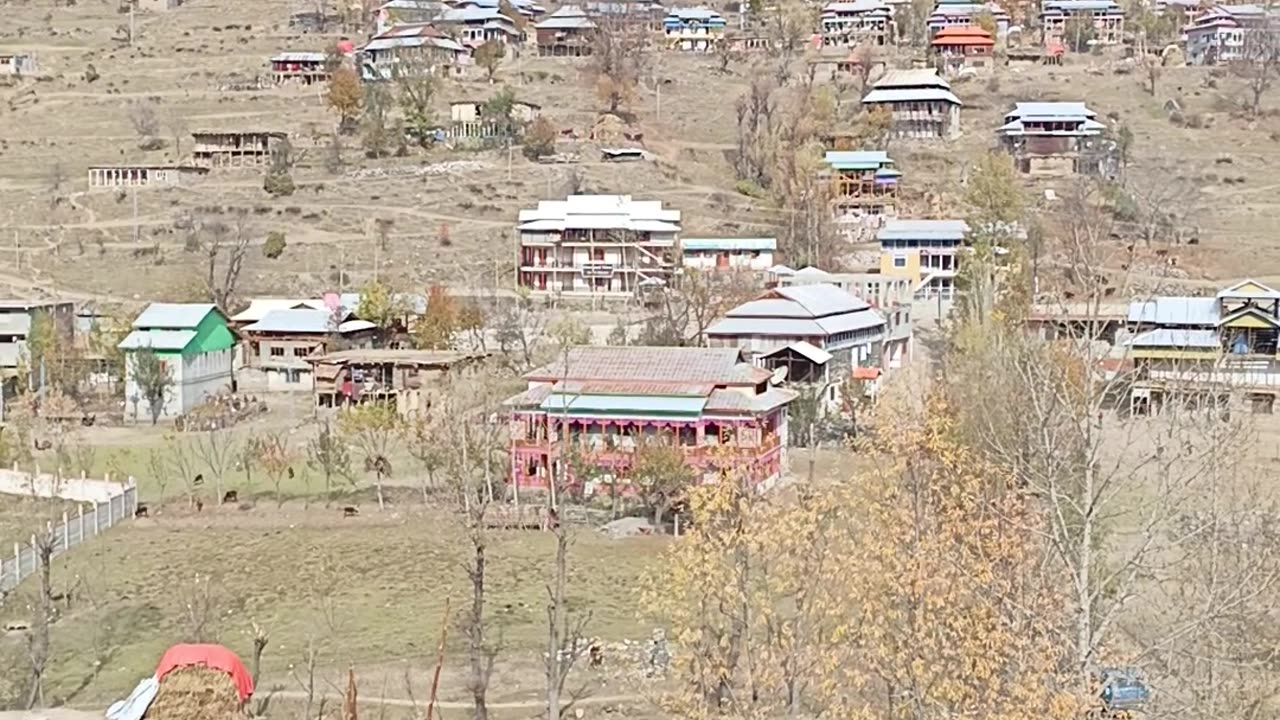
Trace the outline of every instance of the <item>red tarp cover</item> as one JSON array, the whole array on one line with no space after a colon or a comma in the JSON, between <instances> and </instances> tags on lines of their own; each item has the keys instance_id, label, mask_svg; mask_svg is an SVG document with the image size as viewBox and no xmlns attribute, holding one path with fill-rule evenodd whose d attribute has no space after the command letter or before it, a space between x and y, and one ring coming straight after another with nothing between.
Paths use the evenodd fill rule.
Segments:
<instances>
[{"instance_id":1,"label":"red tarp cover","mask_svg":"<svg viewBox=\"0 0 1280 720\"><path fill-rule=\"evenodd\" d=\"M242 662L234 652L220 645L204 644L181 644L170 647L165 653L158 664L155 675L157 682L161 681L168 673L176 669L188 666L202 666L228 673L236 685L240 700L244 702L253 692L253 681Z\"/></svg>"}]
</instances>

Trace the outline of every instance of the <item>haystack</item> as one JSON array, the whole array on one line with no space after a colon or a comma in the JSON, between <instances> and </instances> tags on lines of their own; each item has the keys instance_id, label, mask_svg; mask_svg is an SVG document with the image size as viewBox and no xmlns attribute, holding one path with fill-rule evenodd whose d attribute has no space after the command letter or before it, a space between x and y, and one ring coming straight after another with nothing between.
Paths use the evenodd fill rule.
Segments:
<instances>
[{"instance_id":1,"label":"haystack","mask_svg":"<svg viewBox=\"0 0 1280 720\"><path fill-rule=\"evenodd\" d=\"M235 683L227 672L194 665L175 669L164 676L159 683L159 690L144 716L144 720L243 720L242 706Z\"/></svg>"}]
</instances>

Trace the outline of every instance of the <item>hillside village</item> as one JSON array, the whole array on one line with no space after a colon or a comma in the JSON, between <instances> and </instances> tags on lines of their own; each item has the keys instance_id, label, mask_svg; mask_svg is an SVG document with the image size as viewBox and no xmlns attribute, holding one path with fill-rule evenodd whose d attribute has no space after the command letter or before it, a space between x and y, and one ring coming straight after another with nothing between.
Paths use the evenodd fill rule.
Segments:
<instances>
[{"instance_id":1,"label":"hillside village","mask_svg":"<svg viewBox=\"0 0 1280 720\"><path fill-rule=\"evenodd\" d=\"M891 0L735 2L440 0L245 3L238 0L24 0L10 4L0 39L0 474L0 719L129 720L376 717L792 717L1265 718L1280 712L1274 619L1280 611L1276 398L1280 391L1280 249L1274 244L1280 15L1270 6L1197 0Z\"/></svg>"}]
</instances>

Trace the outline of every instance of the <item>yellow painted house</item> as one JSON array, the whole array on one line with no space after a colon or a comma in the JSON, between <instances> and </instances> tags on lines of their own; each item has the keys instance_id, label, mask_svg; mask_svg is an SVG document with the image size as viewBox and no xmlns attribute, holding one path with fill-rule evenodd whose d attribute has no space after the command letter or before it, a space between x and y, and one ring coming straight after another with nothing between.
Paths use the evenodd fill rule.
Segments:
<instances>
[{"instance_id":1,"label":"yellow painted house","mask_svg":"<svg viewBox=\"0 0 1280 720\"><path fill-rule=\"evenodd\" d=\"M1268 412L1280 385L1280 292L1254 280L1245 280L1220 291L1214 297L1157 297L1131 302L1126 323L1133 337L1127 342L1135 371L1134 401L1157 404L1165 394L1229 394L1231 390L1245 390L1257 407L1265 406Z\"/></svg>"}]
</instances>

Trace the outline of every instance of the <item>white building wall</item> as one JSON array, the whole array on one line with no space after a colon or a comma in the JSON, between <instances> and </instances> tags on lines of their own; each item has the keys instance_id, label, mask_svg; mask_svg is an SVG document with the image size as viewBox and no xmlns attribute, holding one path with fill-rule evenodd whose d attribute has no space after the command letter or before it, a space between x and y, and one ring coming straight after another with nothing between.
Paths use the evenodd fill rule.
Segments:
<instances>
[{"instance_id":1,"label":"white building wall","mask_svg":"<svg viewBox=\"0 0 1280 720\"><path fill-rule=\"evenodd\" d=\"M230 391L232 382L232 364L234 352L233 347L224 350L197 354L184 357L182 373L182 404L179 412L184 413L204 402L211 396Z\"/></svg>"}]
</instances>

